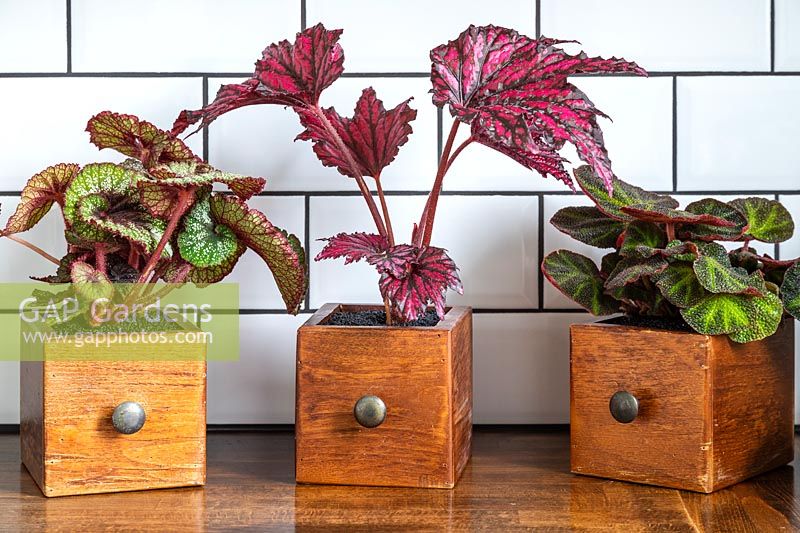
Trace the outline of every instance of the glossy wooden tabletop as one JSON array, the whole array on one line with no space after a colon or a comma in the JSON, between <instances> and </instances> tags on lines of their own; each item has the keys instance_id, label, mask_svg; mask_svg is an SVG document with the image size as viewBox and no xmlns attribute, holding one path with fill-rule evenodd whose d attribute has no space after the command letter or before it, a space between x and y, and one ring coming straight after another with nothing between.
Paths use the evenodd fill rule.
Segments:
<instances>
[{"instance_id":1,"label":"glossy wooden tabletop","mask_svg":"<svg viewBox=\"0 0 800 533\"><path fill-rule=\"evenodd\" d=\"M243 529L262 530L393 530L402 529L447 531L537 529L544 531L800 531L800 482L791 465L711 495L705 495L577 476L568 473L568 434L563 431L499 430L477 429L473 457L457 487L453 491L295 485L293 469L293 435L289 432L215 432L208 436L208 485L202 489L185 489L45 499L19 462L18 436L0 434L0 531L213 531Z\"/></svg>"}]
</instances>

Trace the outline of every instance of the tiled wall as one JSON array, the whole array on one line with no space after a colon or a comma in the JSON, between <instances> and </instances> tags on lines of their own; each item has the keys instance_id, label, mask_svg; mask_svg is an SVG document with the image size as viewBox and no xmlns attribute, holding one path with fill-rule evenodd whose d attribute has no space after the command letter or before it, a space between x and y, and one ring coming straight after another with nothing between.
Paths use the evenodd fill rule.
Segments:
<instances>
[{"instance_id":1,"label":"tiled wall","mask_svg":"<svg viewBox=\"0 0 800 533\"><path fill-rule=\"evenodd\" d=\"M495 0L225 0L0 0L0 191L4 218L14 209L20 189L31 174L55 162L119 159L111 152L97 153L83 129L89 116L102 109L133 113L168 128L179 109L200 107L224 83L246 77L263 47L318 21L343 29L346 75L324 94L322 103L349 112L362 88L371 84L390 106L411 95L419 112L413 136L384 176L396 231L407 236L433 178L443 130L451 121L430 103L428 49L454 37L470 23L512 26L524 33L580 40L591 55L619 55L637 61L653 74L647 79L626 77L576 78L576 82L615 122L602 122L617 175L649 189L674 192L687 202L697 194L764 195L784 200L800 222L800 171L797 164L800 115L800 0ZM475 420L480 423L564 423L568 416L568 324L591 319L541 280L537 267L544 253L563 245L583 249L545 224L560 206L586 202L551 179L547 181L484 147L473 145L455 164L447 180L433 241L448 248L461 268L466 292L448 301L475 307ZM209 421L213 423L288 423L293 422L295 330L315 308L328 301L376 301L376 275L370 268L333 262L311 263L310 299L300 317L282 315L279 296L259 258L250 253L237 267L231 279L242 283L242 359L236 363L212 363L209 377ZM268 177L268 192L254 201L277 224L302 237L313 255L321 248L316 239L341 231L370 230L371 223L352 182L318 163L308 144L291 141L300 128L294 115L280 107L248 107L219 119L206 134L192 137L189 144L219 168ZM28 275L49 273L51 266L7 240L0 240L0 280L24 280ZM17 422L17 364L1 363L0 368L0 424ZM54 254L63 250L57 216L51 216L29 237ZM800 256L800 231L777 251L783 258Z\"/></svg>"}]
</instances>

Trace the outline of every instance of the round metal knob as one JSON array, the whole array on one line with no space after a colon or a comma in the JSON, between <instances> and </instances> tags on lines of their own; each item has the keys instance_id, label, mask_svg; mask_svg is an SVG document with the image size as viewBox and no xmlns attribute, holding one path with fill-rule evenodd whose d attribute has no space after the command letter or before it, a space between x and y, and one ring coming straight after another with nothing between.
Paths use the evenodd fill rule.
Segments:
<instances>
[{"instance_id":1,"label":"round metal knob","mask_svg":"<svg viewBox=\"0 0 800 533\"><path fill-rule=\"evenodd\" d=\"M636 397L627 391L618 391L610 398L609 407L611 414L616 421L627 424L633 422L637 417L639 409L639 403Z\"/></svg>"},{"instance_id":2,"label":"round metal knob","mask_svg":"<svg viewBox=\"0 0 800 533\"><path fill-rule=\"evenodd\" d=\"M117 406L114 411L112 417L112 423L114 427L119 433L127 435L133 434L141 430L145 423L146 419L146 414L144 408L138 403L130 401L126 401Z\"/></svg>"},{"instance_id":3,"label":"round metal knob","mask_svg":"<svg viewBox=\"0 0 800 533\"><path fill-rule=\"evenodd\" d=\"M386 405L379 397L372 395L367 395L360 398L356 403L353 410L355 418L359 424L367 428L375 428L384 422L386 415Z\"/></svg>"}]
</instances>

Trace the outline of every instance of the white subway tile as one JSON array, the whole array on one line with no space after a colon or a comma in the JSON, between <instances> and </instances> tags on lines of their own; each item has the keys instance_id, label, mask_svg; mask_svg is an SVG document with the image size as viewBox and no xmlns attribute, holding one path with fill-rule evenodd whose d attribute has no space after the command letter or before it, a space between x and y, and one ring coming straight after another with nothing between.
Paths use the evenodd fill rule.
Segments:
<instances>
[{"instance_id":1,"label":"white subway tile","mask_svg":"<svg viewBox=\"0 0 800 533\"><path fill-rule=\"evenodd\" d=\"M800 36L797 31L800 26L800 3L796 0L775 0L775 70L780 71L800 71Z\"/></svg>"},{"instance_id":2,"label":"white subway tile","mask_svg":"<svg viewBox=\"0 0 800 533\"><path fill-rule=\"evenodd\" d=\"M0 238L0 255L3 259L0 269L0 283L9 282L31 282L29 276L41 277L50 275L55 273L57 266L41 256L16 242L6 238ZM64 226L60 208L55 204L50 212L33 228L27 232L18 234L18 236L32 243L51 255L59 259L66 254L67 248L63 233ZM19 197L0 197L2 212L0 227L4 227L7 220L14 212L19 202Z\"/></svg>"},{"instance_id":3,"label":"white subway tile","mask_svg":"<svg viewBox=\"0 0 800 533\"><path fill-rule=\"evenodd\" d=\"M323 167L313 152L311 143L303 141L292 142L302 129L295 113L280 106L262 105L246 107L216 120L209 129L209 158L211 163L230 171L267 177L269 190L358 190L354 180L344 176L333 168ZM411 96L411 107L418 111L417 118L411 124L413 131L407 143L401 147L398 156L383 172L382 183L385 190L425 190L431 187L436 173L437 141L437 114L428 94L430 84L427 79L369 78L344 78L338 80L323 93L320 104L325 107L334 106L342 116L352 116L355 105L364 88L372 86L388 110ZM221 84L240 82L242 80L213 78L208 82L212 98Z\"/></svg>"},{"instance_id":4,"label":"white subway tile","mask_svg":"<svg viewBox=\"0 0 800 533\"><path fill-rule=\"evenodd\" d=\"M474 422L478 424L548 424L569 422L569 324L586 323L597 319L585 313L532 313L528 314L474 314Z\"/></svg>"},{"instance_id":5,"label":"white subway tile","mask_svg":"<svg viewBox=\"0 0 800 533\"><path fill-rule=\"evenodd\" d=\"M77 72L249 72L267 44L284 39L293 40L295 33L300 31L300 11L298 3L281 0L229 0L223 3L210 0L173 0L169 2L154 0L139 0L135 2L110 2L102 0L72 0L73 70Z\"/></svg>"},{"instance_id":6,"label":"white subway tile","mask_svg":"<svg viewBox=\"0 0 800 533\"><path fill-rule=\"evenodd\" d=\"M243 309L284 309L285 305L275 283L271 272L264 261L256 254L252 250L248 250L240 259L233 271L224 281L239 284L239 306ZM300 197L255 197L247 202L252 207L262 211L273 224L297 236L304 246L305 217L304 199Z\"/></svg>"},{"instance_id":7,"label":"white subway tile","mask_svg":"<svg viewBox=\"0 0 800 533\"><path fill-rule=\"evenodd\" d=\"M66 16L66 3L62 0L28 0L22 1L0 0L0 49L4 51L0 55L0 72L66 72L67 64Z\"/></svg>"},{"instance_id":8,"label":"white subway tile","mask_svg":"<svg viewBox=\"0 0 800 533\"><path fill-rule=\"evenodd\" d=\"M537 199L532 197L490 197L442 196L439 201L432 244L446 249L459 267L465 295L448 292L448 303L484 308L529 308L537 306ZM380 301L377 285L378 276L373 267L363 263L345 265L339 259L311 263L311 306L316 307L328 302L367 303ZM366 231L373 232L371 219L361 197L318 197L311 200L311 235L310 256L315 257L325 244L318 240L342 232ZM411 224L418 221L426 197L388 197L397 242L409 242Z\"/></svg>"},{"instance_id":9,"label":"white subway tile","mask_svg":"<svg viewBox=\"0 0 800 533\"><path fill-rule=\"evenodd\" d=\"M240 360L209 362L208 377L208 424L285 424L294 422L296 330L308 319L310 315L241 315L240 320Z\"/></svg>"},{"instance_id":10,"label":"white subway tile","mask_svg":"<svg viewBox=\"0 0 800 533\"><path fill-rule=\"evenodd\" d=\"M659 190L671 189L672 183L672 121L671 117L672 101L671 79L665 78L637 78L583 77L572 80L595 104L597 108L609 115L613 121L600 117L598 122L603 131L606 144L616 175L643 187ZM445 180L445 190L507 190L564 191L567 186L551 177L544 179L537 172L529 170L491 148L475 143L466 148L454 163ZM568 169L575 168L583 164L574 149L570 146L562 150L562 155L569 160ZM461 142L469 133L469 128L461 125L457 142ZM445 110L444 128L446 135L453 120Z\"/></svg>"},{"instance_id":11,"label":"white subway tile","mask_svg":"<svg viewBox=\"0 0 800 533\"><path fill-rule=\"evenodd\" d=\"M167 130L181 109L202 106L202 84L199 78L172 79L116 78L62 78L52 79L30 78L0 79L0 100L15 103L4 108L3 127L0 131L0 190L20 190L31 176L50 165L62 162L88 163L98 161L121 161L125 157L110 149L100 151L89 142L89 134L85 132L87 121L95 114L103 110L134 114ZM197 135L189 139L188 145L198 154L202 153L202 137Z\"/></svg>"},{"instance_id":12,"label":"white subway tile","mask_svg":"<svg viewBox=\"0 0 800 533\"><path fill-rule=\"evenodd\" d=\"M800 195L781 195L779 198L780 202L784 204L791 214L795 224L795 231L793 237L787 241L779 245L781 259L789 259L800 258Z\"/></svg>"},{"instance_id":13,"label":"white subway tile","mask_svg":"<svg viewBox=\"0 0 800 533\"><path fill-rule=\"evenodd\" d=\"M674 0L667 2L632 0L617 0L613 2L597 0L542 0L541 27L543 35L561 39L574 39L580 41L589 55L616 56L635 61L646 69L657 71L747 71L770 70L770 45L769 41L770 7L768 1L740 0Z\"/></svg>"},{"instance_id":14,"label":"white subway tile","mask_svg":"<svg viewBox=\"0 0 800 533\"><path fill-rule=\"evenodd\" d=\"M446 0L435 2L423 0L407 0L400 2L385 0L307 0L307 18L309 26L322 21L329 29L341 27L344 31L341 40L345 53L345 68L351 72L428 72L430 68L429 52L433 48L454 39L471 24L480 25L491 24L513 28L525 34L533 36L535 31L535 3L531 0L506 0L492 3L479 0Z\"/></svg>"},{"instance_id":15,"label":"white subway tile","mask_svg":"<svg viewBox=\"0 0 800 533\"><path fill-rule=\"evenodd\" d=\"M800 182L800 174L796 162L796 126L800 119L800 109L785 103L794 101L800 90L800 76L768 77L754 76L750 77L707 77L679 78L677 87L678 167L678 189L682 191L703 190L740 190L797 189Z\"/></svg>"}]
</instances>

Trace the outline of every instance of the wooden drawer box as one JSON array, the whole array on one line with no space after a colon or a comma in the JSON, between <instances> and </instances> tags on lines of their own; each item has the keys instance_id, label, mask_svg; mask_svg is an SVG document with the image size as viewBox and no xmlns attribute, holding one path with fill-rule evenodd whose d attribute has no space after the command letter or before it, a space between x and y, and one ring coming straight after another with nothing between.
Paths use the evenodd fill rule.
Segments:
<instances>
[{"instance_id":1,"label":"wooden drawer box","mask_svg":"<svg viewBox=\"0 0 800 533\"><path fill-rule=\"evenodd\" d=\"M577 473L709 493L793 460L794 386L794 322L785 319L774 336L750 344L736 344L726 337L598 323L571 326L571 471ZM638 399L638 414L631 423L620 423L611 415L610 398L619 391L626 391Z\"/></svg>"},{"instance_id":2,"label":"wooden drawer box","mask_svg":"<svg viewBox=\"0 0 800 533\"><path fill-rule=\"evenodd\" d=\"M58 496L201 485L206 481L206 365L204 361L25 361L21 367L21 451L23 463L46 496ZM142 429L133 434L120 434L112 423L112 415L117 405L127 401L138 402L145 410L146 420Z\"/></svg>"},{"instance_id":3,"label":"wooden drawer box","mask_svg":"<svg viewBox=\"0 0 800 533\"><path fill-rule=\"evenodd\" d=\"M329 316L338 309L353 310L372 307L327 304L299 329L297 353L296 456L296 480L303 483L444 488L453 488L471 454L472 408L472 317L470 308L452 307L437 325L432 327L357 327L324 325ZM354 406L363 396L378 396L385 404L385 420L376 427L362 427L354 416Z\"/></svg>"}]
</instances>

